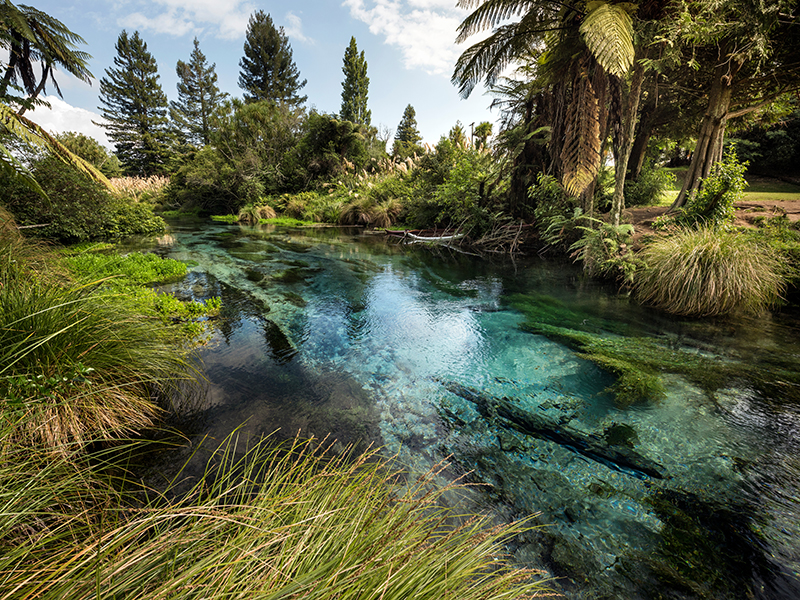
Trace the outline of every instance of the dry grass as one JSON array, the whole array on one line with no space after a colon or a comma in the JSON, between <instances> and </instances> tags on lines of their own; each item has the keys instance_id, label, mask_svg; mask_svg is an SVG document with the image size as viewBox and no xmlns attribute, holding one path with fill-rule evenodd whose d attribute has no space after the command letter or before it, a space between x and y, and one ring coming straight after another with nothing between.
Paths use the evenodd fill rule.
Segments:
<instances>
[{"instance_id":1,"label":"dry grass","mask_svg":"<svg viewBox=\"0 0 800 600\"><path fill-rule=\"evenodd\" d=\"M781 261L769 248L756 244L740 233L704 227L697 229L682 229L660 238L643 249L641 255L648 268L637 274L634 285L640 300L677 315L694 316L707 316L724 314L739 310L758 312L772 305L779 300L785 287L785 276Z\"/></svg>"},{"instance_id":2,"label":"dry grass","mask_svg":"<svg viewBox=\"0 0 800 600\"><path fill-rule=\"evenodd\" d=\"M138 202L157 197L169 183L169 178L161 176L152 176L148 177L125 177L113 178L110 180L112 184L118 191L120 195L126 198L132 199Z\"/></svg>"}]
</instances>

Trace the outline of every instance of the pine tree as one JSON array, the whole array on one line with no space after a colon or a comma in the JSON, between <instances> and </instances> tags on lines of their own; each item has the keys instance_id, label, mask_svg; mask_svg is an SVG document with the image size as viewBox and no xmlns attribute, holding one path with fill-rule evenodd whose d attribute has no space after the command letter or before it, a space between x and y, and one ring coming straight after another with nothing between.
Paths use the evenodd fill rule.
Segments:
<instances>
[{"instance_id":1,"label":"pine tree","mask_svg":"<svg viewBox=\"0 0 800 600\"><path fill-rule=\"evenodd\" d=\"M239 61L241 69L238 84L245 91L244 98L246 102L268 100L287 104L292 107L298 107L306 101L307 96L299 96L298 92L306 85L306 80L299 81L299 72L293 60L291 48L282 26L277 30L270 16L260 10L250 16L244 47L245 56Z\"/></svg>"},{"instance_id":2,"label":"pine tree","mask_svg":"<svg viewBox=\"0 0 800 600\"><path fill-rule=\"evenodd\" d=\"M415 152L419 147L418 145L422 138L417 128L416 114L413 106L409 104L404 111L403 116L396 131L392 154L401 158L409 156Z\"/></svg>"},{"instance_id":3,"label":"pine tree","mask_svg":"<svg viewBox=\"0 0 800 600\"><path fill-rule=\"evenodd\" d=\"M177 84L178 100L170 102L170 114L174 124L182 136L188 143L200 147L209 144L210 124L210 117L228 95L220 92L217 86L217 75L215 71L215 64L208 65L206 58L199 46L199 41L195 38L189 64L178 60L176 71L179 79Z\"/></svg>"},{"instance_id":4,"label":"pine tree","mask_svg":"<svg viewBox=\"0 0 800 600\"><path fill-rule=\"evenodd\" d=\"M168 155L171 138L168 128L167 110L168 106L167 98L158 81L157 64L137 30L131 37L123 29L115 46L118 55L114 58L115 68L106 69L106 76L100 80L100 101L104 106L99 107L105 122L97 123L106 129L109 138L114 142L117 155L126 173L147 176L162 172Z\"/></svg>"},{"instance_id":5,"label":"pine tree","mask_svg":"<svg viewBox=\"0 0 800 600\"><path fill-rule=\"evenodd\" d=\"M342 86L342 102L340 118L358 124L370 126L371 122L371 112L367 108L369 80L367 76L367 64L363 50L359 55L355 38L351 37L349 46L346 50L343 60L344 64L342 69L345 76Z\"/></svg>"}]
</instances>

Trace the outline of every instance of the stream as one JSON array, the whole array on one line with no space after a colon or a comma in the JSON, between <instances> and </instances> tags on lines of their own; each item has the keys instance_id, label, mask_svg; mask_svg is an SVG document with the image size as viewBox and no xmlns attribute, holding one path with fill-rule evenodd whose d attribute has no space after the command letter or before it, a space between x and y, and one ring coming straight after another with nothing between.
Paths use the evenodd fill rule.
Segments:
<instances>
[{"instance_id":1,"label":"stream","mask_svg":"<svg viewBox=\"0 0 800 600\"><path fill-rule=\"evenodd\" d=\"M681 319L642 307L626 294L588 278L574 264L537 258L477 257L445 248L428 248L353 229L302 229L176 222L168 235L128 247L190 262L187 278L163 288L186 300L222 296L223 310L200 354L208 381L192 440L220 441L236 429L243 435L288 438L298 434L336 440L336 446L376 444L410 470L423 472L446 458L451 465L444 475L477 484L460 501L500 522L535 515L536 528L510 543L508 552L518 564L546 570L555 580L554 587L570 599L796 599L800 591L800 312L788 308L763 315L699 320ZM594 340L699 360L707 382L667 367L657 373L664 393L650 402L621 403L612 389L616 376L562 340L533 331L526 323L545 323ZM164 460L179 465L190 450L179 449Z\"/></svg>"}]
</instances>

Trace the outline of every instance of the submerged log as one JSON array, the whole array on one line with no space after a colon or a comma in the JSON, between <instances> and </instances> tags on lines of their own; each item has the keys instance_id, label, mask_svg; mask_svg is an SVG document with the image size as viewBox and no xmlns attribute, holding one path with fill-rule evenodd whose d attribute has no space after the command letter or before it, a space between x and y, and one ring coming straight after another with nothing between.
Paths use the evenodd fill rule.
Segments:
<instances>
[{"instance_id":1,"label":"submerged log","mask_svg":"<svg viewBox=\"0 0 800 600\"><path fill-rule=\"evenodd\" d=\"M555 443L589 459L593 460L619 472L641 478L647 476L658 479L666 478L662 466L626 447L611 447L597 436L589 435L561 426L557 423L522 410L513 404L506 398L496 398L456 383L445 383L445 388L452 393L474 404L484 418L496 418L496 422L502 427Z\"/></svg>"}]
</instances>

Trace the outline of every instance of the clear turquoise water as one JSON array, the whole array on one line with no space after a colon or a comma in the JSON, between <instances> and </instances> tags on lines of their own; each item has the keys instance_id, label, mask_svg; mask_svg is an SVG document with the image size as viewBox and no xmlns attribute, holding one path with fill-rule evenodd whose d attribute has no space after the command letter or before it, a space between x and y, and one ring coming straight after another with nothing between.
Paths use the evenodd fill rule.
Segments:
<instances>
[{"instance_id":1,"label":"clear turquoise water","mask_svg":"<svg viewBox=\"0 0 800 600\"><path fill-rule=\"evenodd\" d=\"M662 374L667 396L658 402L620 408L605 390L615 379L562 344L519 329L524 317L510 306L510 299L531 298L587 317L581 322L610 337L645 337L731 365L762 366L767 379L798 371L800 322L792 312L714 321L682 321L642 308L626 296L587 280L573 265L537 260L491 260L448 251L402 246L380 237L333 229L293 230L208 224L201 227L174 226L172 234L142 246L195 264L186 280L169 288L180 296L200 299L221 294L225 306L210 343L201 351L209 381L197 434L220 440L238 426L247 435L330 435L341 443L376 443L411 469L422 470L449 456L452 465L445 476L467 475L469 481L485 484L460 501L502 520L536 514L541 527L508 548L517 561L549 570L568 598L800 598L800 457L800 394L790 381L760 387L746 377L730 380L711 395L679 375ZM610 427L624 424L635 432L633 451L659 464L667 476L662 480L613 468L561 444L515 431L507 422L480 413L472 402L453 392L454 383L508 402L545 422L599 442Z\"/></svg>"}]
</instances>

